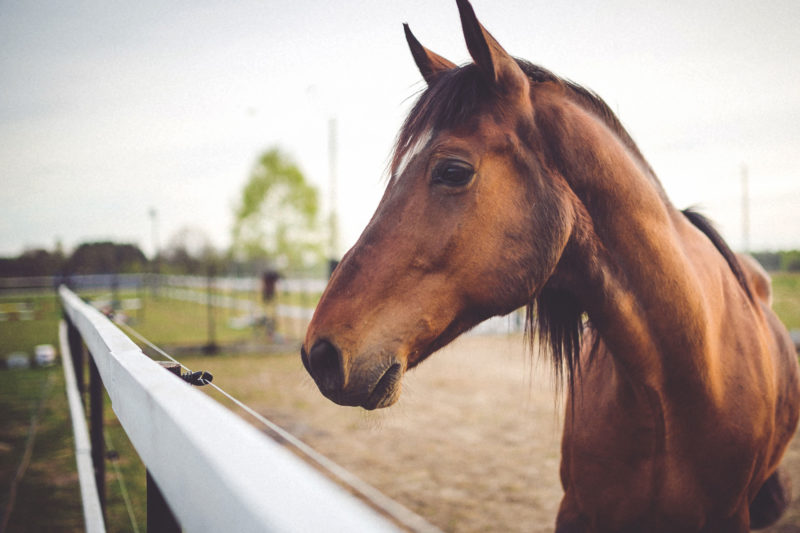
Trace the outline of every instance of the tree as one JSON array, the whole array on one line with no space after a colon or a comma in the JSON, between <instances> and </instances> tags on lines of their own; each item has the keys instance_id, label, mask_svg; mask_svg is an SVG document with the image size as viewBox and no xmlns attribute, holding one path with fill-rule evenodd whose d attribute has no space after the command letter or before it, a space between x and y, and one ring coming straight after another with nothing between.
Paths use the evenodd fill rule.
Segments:
<instances>
[{"instance_id":1,"label":"tree","mask_svg":"<svg viewBox=\"0 0 800 533\"><path fill-rule=\"evenodd\" d=\"M52 276L58 274L62 268L65 259L62 251L58 247L54 252L50 252L44 249L29 249L16 258L0 258L0 277Z\"/></svg>"},{"instance_id":2,"label":"tree","mask_svg":"<svg viewBox=\"0 0 800 533\"><path fill-rule=\"evenodd\" d=\"M190 226L183 226L169 240L162 258L166 263L168 271L174 273L201 275L205 275L208 271L209 266L215 262L217 258L216 252L207 234L201 229Z\"/></svg>"},{"instance_id":3,"label":"tree","mask_svg":"<svg viewBox=\"0 0 800 533\"><path fill-rule=\"evenodd\" d=\"M751 254L761 265L765 269L769 272L772 272L780 270L781 254L778 252L773 252L765 251L763 252L752 252Z\"/></svg>"},{"instance_id":4,"label":"tree","mask_svg":"<svg viewBox=\"0 0 800 533\"><path fill-rule=\"evenodd\" d=\"M118 244L109 242L82 243L65 263L65 274L97 274L120 273L135 273L145 271L148 264L147 260L142 251L137 246L130 244Z\"/></svg>"},{"instance_id":5,"label":"tree","mask_svg":"<svg viewBox=\"0 0 800 533\"><path fill-rule=\"evenodd\" d=\"M317 189L307 181L295 163L277 148L271 148L258 158L244 187L239 204L235 209L235 221L232 233L232 251L237 260L259 261L273 267L303 268L312 263L323 261L323 241L318 222L319 196Z\"/></svg>"},{"instance_id":6,"label":"tree","mask_svg":"<svg viewBox=\"0 0 800 533\"><path fill-rule=\"evenodd\" d=\"M800 250L792 250L790 251L781 252L781 269L785 271L794 272L800 272Z\"/></svg>"}]
</instances>

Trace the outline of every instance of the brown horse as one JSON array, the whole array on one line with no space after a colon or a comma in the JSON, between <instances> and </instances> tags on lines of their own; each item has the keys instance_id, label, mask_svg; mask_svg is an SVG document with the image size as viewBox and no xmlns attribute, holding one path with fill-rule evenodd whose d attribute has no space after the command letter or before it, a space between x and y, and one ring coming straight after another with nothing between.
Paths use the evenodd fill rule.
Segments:
<instances>
[{"instance_id":1,"label":"brown horse","mask_svg":"<svg viewBox=\"0 0 800 533\"><path fill-rule=\"evenodd\" d=\"M403 373L486 318L528 305L529 325L569 383L560 475L565 493L557 519L556 531L739 532L773 523L788 505L788 486L776 468L797 426L800 395L796 355L786 330L766 304L768 289L755 292L752 282L765 279L752 265L741 263L703 216L675 208L636 145L606 104L594 94L539 67L509 56L480 24L467 0L458 1L466 43L474 62L460 67L424 48L405 27L412 54L427 84L400 131L386 191L371 222L335 271L310 323L301 358L323 394L337 403L373 409L393 404L399 397Z\"/></svg>"}]
</instances>

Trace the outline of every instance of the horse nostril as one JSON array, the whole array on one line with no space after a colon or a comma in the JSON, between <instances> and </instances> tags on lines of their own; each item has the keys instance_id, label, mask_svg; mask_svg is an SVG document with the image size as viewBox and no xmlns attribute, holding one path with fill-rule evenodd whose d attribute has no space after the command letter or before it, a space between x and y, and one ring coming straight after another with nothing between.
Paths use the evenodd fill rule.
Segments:
<instances>
[{"instance_id":1,"label":"horse nostril","mask_svg":"<svg viewBox=\"0 0 800 533\"><path fill-rule=\"evenodd\" d=\"M312 375L323 393L332 393L340 391L343 385L343 371L339 352L332 344L327 341L322 340L317 342L312 348L308 355L308 366Z\"/></svg>"}]
</instances>

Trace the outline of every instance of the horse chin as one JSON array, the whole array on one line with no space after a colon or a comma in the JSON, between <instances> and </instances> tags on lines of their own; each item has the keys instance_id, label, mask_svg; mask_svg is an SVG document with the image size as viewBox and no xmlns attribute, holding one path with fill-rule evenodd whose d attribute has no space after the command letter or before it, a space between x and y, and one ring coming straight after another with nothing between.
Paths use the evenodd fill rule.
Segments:
<instances>
[{"instance_id":1,"label":"horse chin","mask_svg":"<svg viewBox=\"0 0 800 533\"><path fill-rule=\"evenodd\" d=\"M391 406L398 401L402 387L402 379L404 372L400 363L394 363L386 370L376 383L368 397L361 405L365 410L372 410Z\"/></svg>"}]
</instances>

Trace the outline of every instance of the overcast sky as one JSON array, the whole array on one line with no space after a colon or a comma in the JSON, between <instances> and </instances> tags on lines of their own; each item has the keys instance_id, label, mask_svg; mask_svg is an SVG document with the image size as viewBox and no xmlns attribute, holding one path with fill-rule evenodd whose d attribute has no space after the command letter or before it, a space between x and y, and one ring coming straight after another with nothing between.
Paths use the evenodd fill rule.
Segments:
<instances>
[{"instance_id":1,"label":"overcast sky","mask_svg":"<svg viewBox=\"0 0 800 533\"><path fill-rule=\"evenodd\" d=\"M184 227L206 233L218 248L229 245L233 205L259 152L276 144L289 153L327 198L328 178L327 133L330 116L338 121L338 196L343 248L351 246L377 205L384 183L382 179L394 137L417 92L423 87L404 40L401 23L406 21L424 45L460 64L468 60L454 0L222 2L192 0L183 2L2 2L0 10L0 255L14 255L29 247L52 247L58 239L68 250L84 241L106 239L137 243L149 254L153 246L150 208L156 209L160 245ZM793 0L755 1L587 1L473 0L477 15L507 50L597 91L617 112L679 207L698 205L715 220L734 248L742 247L741 165L747 165L751 196L751 242L754 249L800 247L800 2Z\"/></svg>"}]
</instances>

